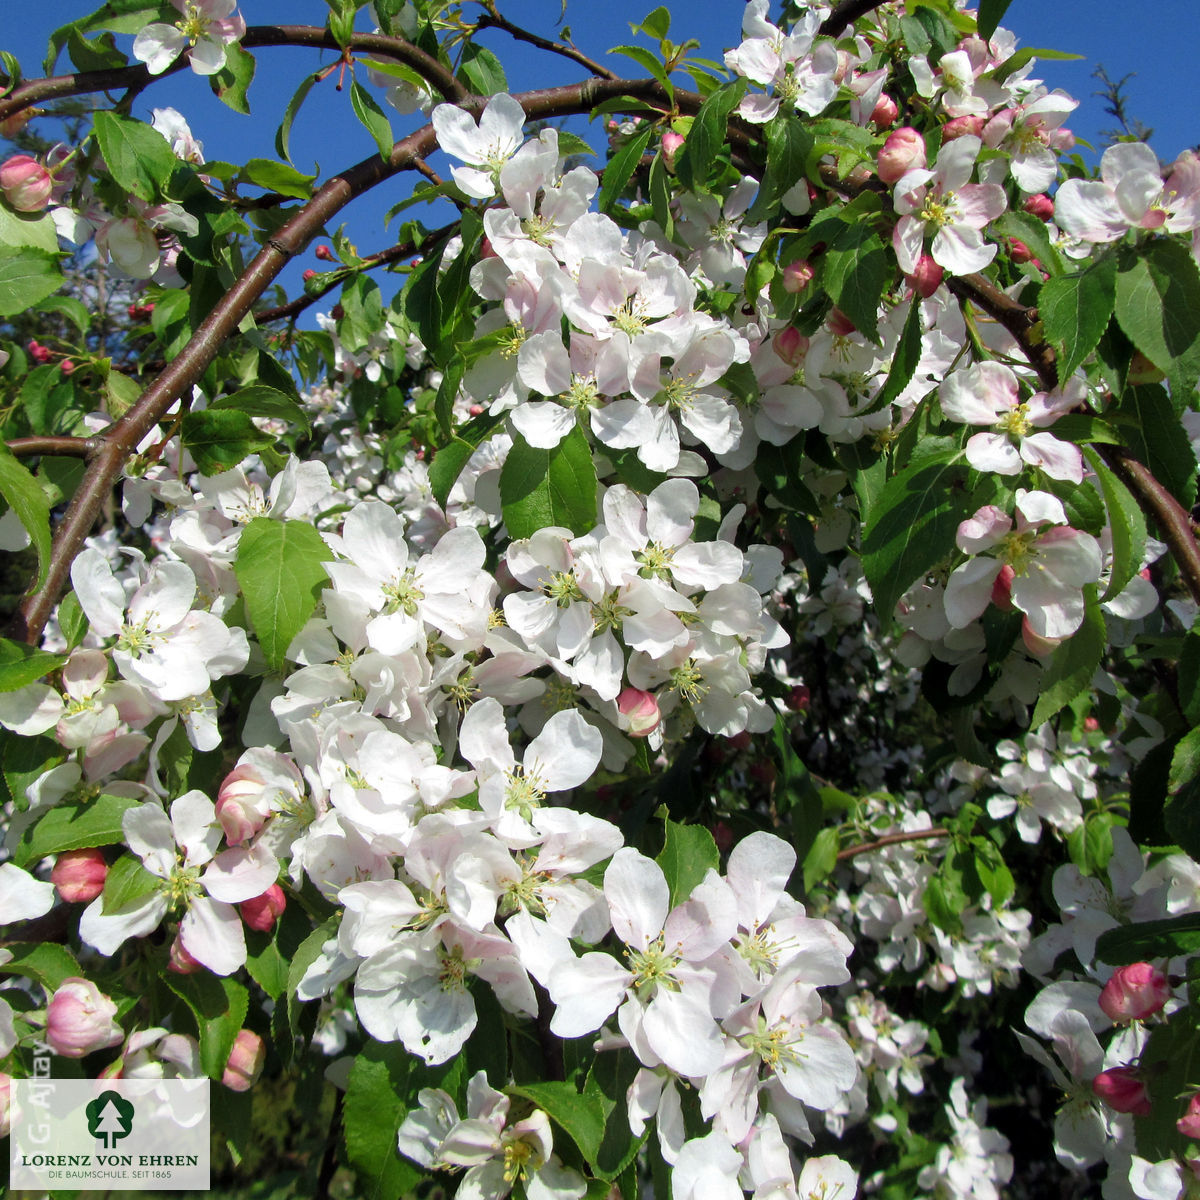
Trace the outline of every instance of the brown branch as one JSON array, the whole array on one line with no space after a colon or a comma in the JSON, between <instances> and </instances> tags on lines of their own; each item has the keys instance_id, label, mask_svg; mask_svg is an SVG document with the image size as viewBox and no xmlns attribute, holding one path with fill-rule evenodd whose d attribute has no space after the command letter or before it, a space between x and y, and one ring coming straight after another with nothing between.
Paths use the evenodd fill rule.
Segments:
<instances>
[{"instance_id":1,"label":"brown branch","mask_svg":"<svg viewBox=\"0 0 1200 1200\"><path fill-rule=\"evenodd\" d=\"M389 264L410 256L424 254L427 249L452 233L460 223L456 221L432 231L423 239L404 242L367 256L363 260L363 265L358 269L367 270ZM311 294L307 293L287 303L273 308L255 311L253 315L258 325L283 319L292 319L340 285L342 280L338 278Z\"/></svg>"},{"instance_id":2,"label":"brown branch","mask_svg":"<svg viewBox=\"0 0 1200 1200\"><path fill-rule=\"evenodd\" d=\"M818 31L819 35L837 37L858 19L882 5L886 0L846 0L837 5L821 25Z\"/></svg>"},{"instance_id":3,"label":"brown branch","mask_svg":"<svg viewBox=\"0 0 1200 1200\"><path fill-rule=\"evenodd\" d=\"M228 338L281 270L353 199L400 172L411 169L437 146L433 126L428 124L396 144L386 163L376 153L330 180L272 236L191 337L188 343L109 431L56 530L50 566L43 587L28 597L9 627L13 639L36 642L68 580L71 564L85 543L126 460L143 437L152 430L174 402L196 384ZM590 80L581 83L517 94L529 121L585 113L602 101L622 97L669 106L665 92L656 80ZM675 107L694 113L703 101L697 93L675 92ZM488 102L486 97L472 97L461 105L478 116Z\"/></svg>"},{"instance_id":4,"label":"brown branch","mask_svg":"<svg viewBox=\"0 0 1200 1200\"><path fill-rule=\"evenodd\" d=\"M493 5L476 22L476 29L496 28L508 34L516 40L524 42L542 50L568 58L583 66L596 76L610 80L618 78L617 74L570 45L553 41L517 26L501 15Z\"/></svg>"},{"instance_id":5,"label":"brown branch","mask_svg":"<svg viewBox=\"0 0 1200 1200\"><path fill-rule=\"evenodd\" d=\"M103 445L104 438L99 436L85 438L68 436L33 436L12 439L7 442L8 451L17 457L22 457L43 455L79 457L87 459L95 455Z\"/></svg>"},{"instance_id":6,"label":"brown branch","mask_svg":"<svg viewBox=\"0 0 1200 1200\"><path fill-rule=\"evenodd\" d=\"M875 841L856 844L839 851L837 855L837 862L847 861L862 854L872 852L894 844L917 841L946 838L950 836L950 831L944 828L936 827L928 830L899 832L884 835Z\"/></svg>"},{"instance_id":7,"label":"brown branch","mask_svg":"<svg viewBox=\"0 0 1200 1200\"><path fill-rule=\"evenodd\" d=\"M79 72L26 81L0 102L0 121L37 103L69 96L131 88L140 90L155 80L175 73L189 66L185 55L159 75L152 75L143 64L98 71ZM449 70L435 58L403 39L377 34L355 34L350 38L349 49L368 52L397 60L412 68L446 99L458 102L471 96L470 90L458 81ZM342 50L329 31L320 27L298 26L255 26L248 28L240 44L247 49L285 45Z\"/></svg>"}]
</instances>

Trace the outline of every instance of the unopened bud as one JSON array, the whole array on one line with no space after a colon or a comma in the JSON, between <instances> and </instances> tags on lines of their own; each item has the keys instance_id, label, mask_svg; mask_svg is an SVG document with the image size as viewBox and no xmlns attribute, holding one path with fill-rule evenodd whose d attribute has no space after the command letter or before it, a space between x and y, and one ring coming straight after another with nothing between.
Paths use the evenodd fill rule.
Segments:
<instances>
[{"instance_id":1,"label":"unopened bud","mask_svg":"<svg viewBox=\"0 0 1200 1200\"><path fill-rule=\"evenodd\" d=\"M102 893L108 869L107 861L100 850L92 848L65 851L59 854L51 873L51 881L64 901L88 903Z\"/></svg>"},{"instance_id":2,"label":"unopened bud","mask_svg":"<svg viewBox=\"0 0 1200 1200\"><path fill-rule=\"evenodd\" d=\"M1117 1067L1100 1073L1092 1080L1092 1090L1099 1099L1116 1112L1145 1116L1151 1112L1151 1104L1145 1086L1136 1070L1131 1067Z\"/></svg>"},{"instance_id":3,"label":"unopened bud","mask_svg":"<svg viewBox=\"0 0 1200 1200\"><path fill-rule=\"evenodd\" d=\"M1009 253L1010 257L1014 263L1025 263L1033 260L1033 253L1025 243L1018 239L1014 238L1008 239Z\"/></svg>"},{"instance_id":4,"label":"unopened bud","mask_svg":"<svg viewBox=\"0 0 1200 1200\"><path fill-rule=\"evenodd\" d=\"M1048 221L1052 219L1055 211L1054 202L1046 193L1040 193L1027 198L1022 205L1024 211L1043 221Z\"/></svg>"},{"instance_id":5,"label":"unopened bud","mask_svg":"<svg viewBox=\"0 0 1200 1200\"><path fill-rule=\"evenodd\" d=\"M64 980L55 991L47 1007L46 1018L46 1040L54 1052L65 1057L81 1058L94 1051L114 1045L123 1040L123 1032L115 1020L118 1006L89 981L76 976Z\"/></svg>"},{"instance_id":6,"label":"unopened bud","mask_svg":"<svg viewBox=\"0 0 1200 1200\"><path fill-rule=\"evenodd\" d=\"M856 332L856 327L850 319L837 307L831 309L826 323L831 332L837 337L846 337Z\"/></svg>"},{"instance_id":7,"label":"unopened bud","mask_svg":"<svg viewBox=\"0 0 1200 1200\"><path fill-rule=\"evenodd\" d=\"M981 137L985 122L983 117L978 115L966 115L953 118L942 127L942 143L944 144L966 135Z\"/></svg>"},{"instance_id":8,"label":"unopened bud","mask_svg":"<svg viewBox=\"0 0 1200 1200\"><path fill-rule=\"evenodd\" d=\"M685 140L683 136L673 131L669 131L663 134L661 143L664 162L669 171L673 171L675 167L676 156L683 145Z\"/></svg>"},{"instance_id":9,"label":"unopened bud","mask_svg":"<svg viewBox=\"0 0 1200 1200\"><path fill-rule=\"evenodd\" d=\"M1196 1140L1200 1140L1200 1093L1195 1093L1190 1099L1187 1111L1184 1116L1177 1121L1176 1128L1183 1136Z\"/></svg>"},{"instance_id":10,"label":"unopened bud","mask_svg":"<svg viewBox=\"0 0 1200 1200\"><path fill-rule=\"evenodd\" d=\"M810 339L801 334L797 328L789 325L778 331L773 338L772 345L777 355L785 362L794 367L798 367L804 360L810 345Z\"/></svg>"},{"instance_id":11,"label":"unopened bud","mask_svg":"<svg viewBox=\"0 0 1200 1200\"><path fill-rule=\"evenodd\" d=\"M929 254L921 254L916 267L912 273L906 276L906 280L916 293L926 300L933 295L941 284L944 277L944 269Z\"/></svg>"},{"instance_id":12,"label":"unopened bud","mask_svg":"<svg viewBox=\"0 0 1200 1200\"><path fill-rule=\"evenodd\" d=\"M628 686L617 697L618 710L628 721L627 733L632 737L639 738L646 737L658 727L661 721L661 715L655 695L651 692Z\"/></svg>"},{"instance_id":13,"label":"unopened bud","mask_svg":"<svg viewBox=\"0 0 1200 1200\"><path fill-rule=\"evenodd\" d=\"M1099 999L1099 1007L1115 1023L1143 1020L1161 1010L1172 993L1165 975L1150 963L1139 962L1118 967L1102 990Z\"/></svg>"},{"instance_id":14,"label":"unopened bud","mask_svg":"<svg viewBox=\"0 0 1200 1200\"><path fill-rule=\"evenodd\" d=\"M249 1090L257 1080L263 1068L266 1052L264 1043L259 1035L248 1029L241 1029L235 1037L232 1049L221 1080L222 1084L231 1090L242 1092Z\"/></svg>"},{"instance_id":15,"label":"unopened bud","mask_svg":"<svg viewBox=\"0 0 1200 1200\"><path fill-rule=\"evenodd\" d=\"M336 260L330 246L322 244L317 246L314 252L316 257L320 260L332 262Z\"/></svg>"},{"instance_id":16,"label":"unopened bud","mask_svg":"<svg viewBox=\"0 0 1200 1200\"><path fill-rule=\"evenodd\" d=\"M880 180L886 183L895 183L910 170L919 169L926 167L926 155L924 139L918 130L910 127L903 127L892 132L879 152L877 159L877 169Z\"/></svg>"},{"instance_id":17,"label":"unopened bud","mask_svg":"<svg viewBox=\"0 0 1200 1200\"><path fill-rule=\"evenodd\" d=\"M796 711L806 711L811 703L811 691L806 685L797 685L791 689L785 701L789 709Z\"/></svg>"},{"instance_id":18,"label":"unopened bud","mask_svg":"<svg viewBox=\"0 0 1200 1200\"><path fill-rule=\"evenodd\" d=\"M782 279L784 290L791 294L797 294L805 289L813 279L815 272L810 262L804 259L800 259L787 264L782 270Z\"/></svg>"},{"instance_id":19,"label":"unopened bud","mask_svg":"<svg viewBox=\"0 0 1200 1200\"><path fill-rule=\"evenodd\" d=\"M69 359L64 359L60 365L60 369L63 374L69 376L76 370L73 360Z\"/></svg>"},{"instance_id":20,"label":"unopened bud","mask_svg":"<svg viewBox=\"0 0 1200 1200\"><path fill-rule=\"evenodd\" d=\"M307 282L307 281L316 277L317 273L314 269L310 268L303 271L302 275L302 279Z\"/></svg>"},{"instance_id":21,"label":"unopened bud","mask_svg":"<svg viewBox=\"0 0 1200 1200\"><path fill-rule=\"evenodd\" d=\"M48 362L50 357L50 350L35 340L37 339L31 339L27 345L27 349L31 358L36 362L40 364L44 364Z\"/></svg>"},{"instance_id":22,"label":"unopened bud","mask_svg":"<svg viewBox=\"0 0 1200 1200\"><path fill-rule=\"evenodd\" d=\"M893 124L897 118L899 111L896 102L889 95L881 94L870 116L870 121L879 129L885 128Z\"/></svg>"},{"instance_id":23,"label":"unopened bud","mask_svg":"<svg viewBox=\"0 0 1200 1200\"><path fill-rule=\"evenodd\" d=\"M15 155L0 165L0 188L11 207L20 212L36 212L46 207L53 189L53 178L49 171L35 159L27 155Z\"/></svg>"},{"instance_id":24,"label":"unopened bud","mask_svg":"<svg viewBox=\"0 0 1200 1200\"><path fill-rule=\"evenodd\" d=\"M237 906L246 926L258 932L270 932L286 907L286 897L281 887L277 884L273 884L260 895L242 902Z\"/></svg>"}]
</instances>

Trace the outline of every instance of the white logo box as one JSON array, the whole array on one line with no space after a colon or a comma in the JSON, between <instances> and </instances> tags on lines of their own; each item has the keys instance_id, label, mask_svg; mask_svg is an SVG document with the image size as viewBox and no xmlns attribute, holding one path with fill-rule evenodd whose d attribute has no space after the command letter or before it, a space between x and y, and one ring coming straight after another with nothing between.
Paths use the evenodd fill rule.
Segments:
<instances>
[{"instance_id":1,"label":"white logo box","mask_svg":"<svg viewBox=\"0 0 1200 1200\"><path fill-rule=\"evenodd\" d=\"M60 1080L41 1078L12 1080L10 1152L10 1188L14 1190L207 1190L209 1186L209 1079Z\"/></svg>"}]
</instances>

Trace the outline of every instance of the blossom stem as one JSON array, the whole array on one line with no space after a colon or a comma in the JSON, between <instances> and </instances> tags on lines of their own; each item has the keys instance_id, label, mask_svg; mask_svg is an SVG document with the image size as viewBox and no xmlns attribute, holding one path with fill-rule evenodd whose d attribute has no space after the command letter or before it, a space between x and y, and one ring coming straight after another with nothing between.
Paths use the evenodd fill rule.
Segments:
<instances>
[{"instance_id":1,"label":"blossom stem","mask_svg":"<svg viewBox=\"0 0 1200 1200\"><path fill-rule=\"evenodd\" d=\"M548 52L557 54L572 60L587 68L596 76L607 79L617 79L616 73L610 70L572 46L547 39L514 24L499 13L494 4L489 4L486 11L475 23L475 29L496 28L508 34L516 40L521 41Z\"/></svg>"}]
</instances>

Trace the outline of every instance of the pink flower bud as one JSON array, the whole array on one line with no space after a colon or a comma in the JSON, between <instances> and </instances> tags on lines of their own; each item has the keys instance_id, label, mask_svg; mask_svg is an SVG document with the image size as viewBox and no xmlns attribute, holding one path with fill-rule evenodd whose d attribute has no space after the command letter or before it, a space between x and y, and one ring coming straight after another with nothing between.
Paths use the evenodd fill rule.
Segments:
<instances>
[{"instance_id":1,"label":"pink flower bud","mask_svg":"<svg viewBox=\"0 0 1200 1200\"><path fill-rule=\"evenodd\" d=\"M1151 964L1144 961L1118 967L1102 990L1099 999L1100 1008L1115 1023L1143 1020L1161 1010L1171 995L1170 986L1165 975Z\"/></svg>"},{"instance_id":2,"label":"pink flower bud","mask_svg":"<svg viewBox=\"0 0 1200 1200\"><path fill-rule=\"evenodd\" d=\"M811 691L806 685L797 685L791 689L785 701L787 707L793 711L806 711L811 704Z\"/></svg>"},{"instance_id":3,"label":"pink flower bud","mask_svg":"<svg viewBox=\"0 0 1200 1200\"><path fill-rule=\"evenodd\" d=\"M221 1080L222 1084L232 1090L242 1092L249 1090L257 1080L262 1070L265 1059L265 1046L260 1036L249 1029L241 1029L236 1035L230 1055Z\"/></svg>"},{"instance_id":4,"label":"pink flower bud","mask_svg":"<svg viewBox=\"0 0 1200 1200\"><path fill-rule=\"evenodd\" d=\"M322 244L317 246L314 252L316 257L320 260L330 262L335 261L334 255L332 249L327 245Z\"/></svg>"},{"instance_id":5,"label":"pink flower bud","mask_svg":"<svg viewBox=\"0 0 1200 1200\"><path fill-rule=\"evenodd\" d=\"M1015 574L1014 568L1008 564L1004 564L994 582L991 594L991 603L1003 611L1011 611L1014 607L1011 598L1011 587Z\"/></svg>"},{"instance_id":6,"label":"pink flower bud","mask_svg":"<svg viewBox=\"0 0 1200 1200\"><path fill-rule=\"evenodd\" d=\"M944 277L944 270L929 254L921 254L914 272L906 276L906 280L916 293L923 298L929 298L935 293L942 282Z\"/></svg>"},{"instance_id":7,"label":"pink flower bud","mask_svg":"<svg viewBox=\"0 0 1200 1200\"><path fill-rule=\"evenodd\" d=\"M286 908L286 897L279 884L272 884L264 893L240 903L238 907L243 920L248 927L259 932L269 932Z\"/></svg>"},{"instance_id":8,"label":"pink flower bud","mask_svg":"<svg viewBox=\"0 0 1200 1200\"><path fill-rule=\"evenodd\" d=\"M880 129L885 128L893 124L897 119L899 112L896 102L889 96L885 94L881 94L870 116L870 122Z\"/></svg>"},{"instance_id":9,"label":"pink flower bud","mask_svg":"<svg viewBox=\"0 0 1200 1200\"><path fill-rule=\"evenodd\" d=\"M985 122L983 116L973 115L966 115L951 119L942 128L942 139L943 145L965 135L981 137Z\"/></svg>"},{"instance_id":10,"label":"pink flower bud","mask_svg":"<svg viewBox=\"0 0 1200 1200\"><path fill-rule=\"evenodd\" d=\"M639 738L647 736L657 728L661 721L661 715L656 698L653 693L632 687L626 687L617 698L618 710L628 719L628 732L631 737Z\"/></svg>"},{"instance_id":11,"label":"pink flower bud","mask_svg":"<svg viewBox=\"0 0 1200 1200\"><path fill-rule=\"evenodd\" d=\"M11 115L0 121L0 137L9 140L14 139L26 126L36 111L31 108L25 108L19 112Z\"/></svg>"},{"instance_id":12,"label":"pink flower bud","mask_svg":"<svg viewBox=\"0 0 1200 1200\"><path fill-rule=\"evenodd\" d=\"M815 272L809 261L800 258L788 264L783 268L782 280L785 291L791 294L796 294L804 290L813 279Z\"/></svg>"},{"instance_id":13,"label":"pink flower bud","mask_svg":"<svg viewBox=\"0 0 1200 1200\"><path fill-rule=\"evenodd\" d=\"M11 1076L4 1072L0 1072L0 1138L8 1136L10 1132L11 1120L10 1114L11 1096Z\"/></svg>"},{"instance_id":14,"label":"pink flower bud","mask_svg":"<svg viewBox=\"0 0 1200 1200\"><path fill-rule=\"evenodd\" d=\"M1176 1128L1183 1136L1196 1140L1200 1140L1200 1093L1196 1093L1191 1097L1186 1114L1176 1122Z\"/></svg>"},{"instance_id":15,"label":"pink flower bud","mask_svg":"<svg viewBox=\"0 0 1200 1200\"><path fill-rule=\"evenodd\" d=\"M65 1057L81 1058L97 1050L117 1044L123 1040L123 1032L115 1021L117 1006L86 979L73 977L65 979L54 993L47 1007L46 1038L54 1052Z\"/></svg>"},{"instance_id":16,"label":"pink flower bud","mask_svg":"<svg viewBox=\"0 0 1200 1200\"><path fill-rule=\"evenodd\" d=\"M846 337L856 332L856 327L846 315L839 308L831 308L827 321L827 326L834 335L840 337Z\"/></svg>"},{"instance_id":17,"label":"pink flower bud","mask_svg":"<svg viewBox=\"0 0 1200 1200\"><path fill-rule=\"evenodd\" d=\"M772 341L773 348L778 356L785 362L794 367L799 366L804 360L810 345L810 340L799 332L797 328L789 325L778 331Z\"/></svg>"},{"instance_id":18,"label":"pink flower bud","mask_svg":"<svg viewBox=\"0 0 1200 1200\"><path fill-rule=\"evenodd\" d=\"M42 345L33 338L27 343L27 348L30 356L36 362L40 364L44 364L48 362L50 357L50 352L48 348Z\"/></svg>"},{"instance_id":19,"label":"pink flower bud","mask_svg":"<svg viewBox=\"0 0 1200 1200\"><path fill-rule=\"evenodd\" d=\"M302 279L307 282L307 281L316 277L317 273L315 269L309 268L302 272Z\"/></svg>"},{"instance_id":20,"label":"pink flower bud","mask_svg":"<svg viewBox=\"0 0 1200 1200\"><path fill-rule=\"evenodd\" d=\"M72 359L64 359L60 365L60 369L63 374L69 376L73 373L76 368Z\"/></svg>"},{"instance_id":21,"label":"pink flower bud","mask_svg":"<svg viewBox=\"0 0 1200 1200\"><path fill-rule=\"evenodd\" d=\"M103 890L108 869L108 864L102 852L94 848L63 851L58 856L51 873L51 880L63 901L86 903L95 899Z\"/></svg>"},{"instance_id":22,"label":"pink flower bud","mask_svg":"<svg viewBox=\"0 0 1200 1200\"><path fill-rule=\"evenodd\" d=\"M481 260L498 256L489 238L485 236L481 241L479 253ZM419 260L414 260L414 266L416 266Z\"/></svg>"},{"instance_id":23,"label":"pink flower bud","mask_svg":"<svg viewBox=\"0 0 1200 1200\"><path fill-rule=\"evenodd\" d=\"M5 161L0 167L0 188L11 207L20 212L38 212L48 204L53 188L53 177L44 166L28 155L16 155Z\"/></svg>"},{"instance_id":24,"label":"pink flower bud","mask_svg":"<svg viewBox=\"0 0 1200 1200\"><path fill-rule=\"evenodd\" d=\"M1033 261L1033 253L1025 243L1018 239L1014 238L1008 239L1009 253L1013 262L1018 264Z\"/></svg>"},{"instance_id":25,"label":"pink flower bud","mask_svg":"<svg viewBox=\"0 0 1200 1200\"><path fill-rule=\"evenodd\" d=\"M923 168L927 165L924 138L915 128L901 127L890 134L878 154L877 163L878 177L885 183L894 183L910 170Z\"/></svg>"},{"instance_id":26,"label":"pink flower bud","mask_svg":"<svg viewBox=\"0 0 1200 1200\"><path fill-rule=\"evenodd\" d=\"M252 764L244 764L234 768L225 778L220 787L215 807L216 815L230 845L238 845L257 834L270 812L265 794L270 784Z\"/></svg>"},{"instance_id":27,"label":"pink flower bud","mask_svg":"<svg viewBox=\"0 0 1200 1200\"><path fill-rule=\"evenodd\" d=\"M177 936L170 949L167 967L171 972L182 975L192 974L202 969L203 965L189 953L183 945L181 939Z\"/></svg>"},{"instance_id":28,"label":"pink flower bud","mask_svg":"<svg viewBox=\"0 0 1200 1200\"><path fill-rule=\"evenodd\" d=\"M1043 192L1029 197L1025 200L1022 207L1028 213L1043 221L1050 221L1054 214L1054 201Z\"/></svg>"},{"instance_id":29,"label":"pink flower bud","mask_svg":"<svg viewBox=\"0 0 1200 1200\"><path fill-rule=\"evenodd\" d=\"M671 130L663 134L661 142L664 162L668 170L673 171L675 166L676 157L685 140L683 136Z\"/></svg>"},{"instance_id":30,"label":"pink flower bud","mask_svg":"<svg viewBox=\"0 0 1200 1200\"><path fill-rule=\"evenodd\" d=\"M1146 1089L1135 1068L1126 1066L1100 1072L1092 1081L1093 1092L1104 1103L1117 1112L1143 1116L1151 1112L1151 1104Z\"/></svg>"}]
</instances>

